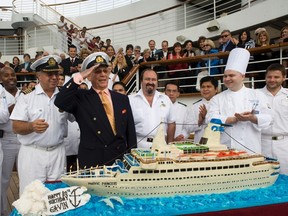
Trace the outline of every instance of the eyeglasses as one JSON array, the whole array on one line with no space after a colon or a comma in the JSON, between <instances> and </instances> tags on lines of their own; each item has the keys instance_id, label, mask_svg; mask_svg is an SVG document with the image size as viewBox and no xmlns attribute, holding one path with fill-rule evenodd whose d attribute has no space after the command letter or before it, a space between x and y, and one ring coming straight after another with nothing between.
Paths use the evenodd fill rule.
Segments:
<instances>
[{"instance_id":1,"label":"eyeglasses","mask_svg":"<svg viewBox=\"0 0 288 216\"><path fill-rule=\"evenodd\" d=\"M133 50L136 52L140 52L140 50Z\"/></svg>"},{"instance_id":2,"label":"eyeglasses","mask_svg":"<svg viewBox=\"0 0 288 216\"><path fill-rule=\"evenodd\" d=\"M211 46L208 44L204 44L206 45L202 45L205 47Z\"/></svg>"},{"instance_id":3,"label":"eyeglasses","mask_svg":"<svg viewBox=\"0 0 288 216\"><path fill-rule=\"evenodd\" d=\"M221 35L221 38L224 38L225 36L225 38L229 36L229 34L227 35Z\"/></svg>"}]
</instances>

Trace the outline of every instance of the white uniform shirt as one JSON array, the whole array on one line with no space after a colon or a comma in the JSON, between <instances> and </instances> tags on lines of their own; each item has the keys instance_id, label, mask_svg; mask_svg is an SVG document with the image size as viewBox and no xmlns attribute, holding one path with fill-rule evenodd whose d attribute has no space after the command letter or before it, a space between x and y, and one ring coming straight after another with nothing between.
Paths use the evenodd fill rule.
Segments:
<instances>
[{"instance_id":1,"label":"white uniform shirt","mask_svg":"<svg viewBox=\"0 0 288 216\"><path fill-rule=\"evenodd\" d=\"M119 78L120 77L116 74L113 74L112 71L109 76L108 85L108 89L112 90L112 89L114 82L116 82L120 81ZM113 83L113 79L115 79L114 81Z\"/></svg>"},{"instance_id":2,"label":"white uniform shirt","mask_svg":"<svg viewBox=\"0 0 288 216\"><path fill-rule=\"evenodd\" d=\"M199 114L199 107L204 104L206 106L207 112L208 114L209 108L209 101L203 98L192 105L192 107L190 107L187 109L186 118L184 122L184 127L182 131L182 135L183 134L185 138L188 138L190 133L193 132L195 133L194 138L194 142L198 144L202 136L207 125L207 123L205 120L207 120L207 116L201 126L198 126Z\"/></svg>"},{"instance_id":3,"label":"white uniform shirt","mask_svg":"<svg viewBox=\"0 0 288 216\"><path fill-rule=\"evenodd\" d=\"M266 86L263 88L259 90L264 93L266 96L271 107L272 111L273 124L268 128L264 129L262 132L262 134L273 136L286 135L288 135L288 89L281 87L280 91L274 96L267 90Z\"/></svg>"},{"instance_id":4,"label":"white uniform shirt","mask_svg":"<svg viewBox=\"0 0 288 216\"><path fill-rule=\"evenodd\" d=\"M259 91L252 89L246 88L244 85L239 91L235 92L228 89L219 94L216 95L211 99L208 117L209 122L213 118L221 119L224 124L228 117L232 117L236 113L240 113L255 110L256 116L257 116L258 124L251 123L250 121L241 121L234 124L233 123L233 127L226 127L225 132L221 134L221 143L225 144L229 147L246 151L250 152L261 153L261 129L267 128L271 124L272 120L271 110L269 107L268 102L264 94Z\"/></svg>"},{"instance_id":5,"label":"white uniform shirt","mask_svg":"<svg viewBox=\"0 0 288 216\"><path fill-rule=\"evenodd\" d=\"M44 119L50 125L44 133L37 133L33 132L29 134L25 135L18 135L18 138L21 144L26 145L31 145L31 144L43 147L55 146L63 142L63 139L67 132L67 121L68 113L59 110L54 104L55 99L58 92L60 91L56 88L51 98L48 97L42 88L40 84L35 86L35 90L27 94L21 94L18 98L17 102L11 115L9 119L30 122L32 122L37 119Z\"/></svg>"},{"instance_id":6,"label":"white uniform shirt","mask_svg":"<svg viewBox=\"0 0 288 216\"><path fill-rule=\"evenodd\" d=\"M176 101L173 105L172 103L173 111L173 112L175 116L176 124L176 128L174 137L176 137L181 134L182 130L184 126L184 121L186 117L187 107L185 104Z\"/></svg>"},{"instance_id":7,"label":"white uniform shirt","mask_svg":"<svg viewBox=\"0 0 288 216\"><path fill-rule=\"evenodd\" d=\"M66 152L66 156L75 155L79 154L78 153L79 146L80 142L80 131L78 123L76 121L72 122L69 122L68 120L68 133L67 137L64 138L64 144Z\"/></svg>"},{"instance_id":8,"label":"white uniform shirt","mask_svg":"<svg viewBox=\"0 0 288 216\"><path fill-rule=\"evenodd\" d=\"M152 107L150 107L149 103L143 94L142 88L138 93L133 95L129 95L129 99L134 119L137 138L137 142L138 148L149 148L152 146L152 142L147 142L147 138L153 138L157 131L159 124L163 121L166 123L171 123L175 122L175 116L173 116L172 103L168 96L156 91L153 100ZM167 131L167 124L165 128L165 131Z\"/></svg>"},{"instance_id":9,"label":"white uniform shirt","mask_svg":"<svg viewBox=\"0 0 288 216\"><path fill-rule=\"evenodd\" d=\"M9 120L9 113L7 101L6 97L5 90L2 86L1 84L0 86L0 124L5 123Z\"/></svg>"},{"instance_id":10,"label":"white uniform shirt","mask_svg":"<svg viewBox=\"0 0 288 216\"><path fill-rule=\"evenodd\" d=\"M0 129L3 130L4 130L4 137L14 137L17 135L15 134L14 133L12 127L12 122L9 118L8 121L5 123L0 124ZM7 106L8 108L12 105L16 103L16 101L19 96L21 91L19 89L17 92L15 96L15 97L7 91L4 89L6 97Z\"/></svg>"}]
</instances>

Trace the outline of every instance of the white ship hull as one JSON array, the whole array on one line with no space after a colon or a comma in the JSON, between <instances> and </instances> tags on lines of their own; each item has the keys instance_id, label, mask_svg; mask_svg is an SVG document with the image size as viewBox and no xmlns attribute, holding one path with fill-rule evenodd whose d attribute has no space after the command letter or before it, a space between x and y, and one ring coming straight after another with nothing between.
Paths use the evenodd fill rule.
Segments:
<instances>
[{"instance_id":1,"label":"white ship hull","mask_svg":"<svg viewBox=\"0 0 288 216\"><path fill-rule=\"evenodd\" d=\"M183 162L161 161L157 168L153 170L145 170L138 167L131 167L128 173L116 173L115 176L107 177L93 177L93 175L84 178L72 177L72 175L62 178L62 181L70 185L81 185L86 187L90 193L100 196L141 197L150 197L169 196L191 194L202 194L221 193L247 189L253 189L270 186L277 180L279 168L279 163L266 163L255 165L253 163L265 160L262 156L256 156L250 158L242 159L201 161L197 162Z\"/></svg>"}]
</instances>

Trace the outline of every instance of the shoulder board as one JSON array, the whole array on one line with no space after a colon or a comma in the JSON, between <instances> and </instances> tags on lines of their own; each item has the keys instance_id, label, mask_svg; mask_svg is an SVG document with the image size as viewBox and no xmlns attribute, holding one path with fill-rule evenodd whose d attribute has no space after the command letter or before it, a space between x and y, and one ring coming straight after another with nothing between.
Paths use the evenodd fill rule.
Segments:
<instances>
[{"instance_id":1,"label":"shoulder board","mask_svg":"<svg viewBox=\"0 0 288 216\"><path fill-rule=\"evenodd\" d=\"M203 100L201 99L199 99L199 100L193 103L193 105Z\"/></svg>"},{"instance_id":2,"label":"shoulder board","mask_svg":"<svg viewBox=\"0 0 288 216\"><path fill-rule=\"evenodd\" d=\"M34 91L35 89L35 88L34 86L31 90L31 88L27 88L26 90L21 91L21 93L23 93L25 95L30 93Z\"/></svg>"},{"instance_id":3,"label":"shoulder board","mask_svg":"<svg viewBox=\"0 0 288 216\"><path fill-rule=\"evenodd\" d=\"M187 107L187 105L183 103L178 101L178 104L180 104L186 107Z\"/></svg>"}]
</instances>

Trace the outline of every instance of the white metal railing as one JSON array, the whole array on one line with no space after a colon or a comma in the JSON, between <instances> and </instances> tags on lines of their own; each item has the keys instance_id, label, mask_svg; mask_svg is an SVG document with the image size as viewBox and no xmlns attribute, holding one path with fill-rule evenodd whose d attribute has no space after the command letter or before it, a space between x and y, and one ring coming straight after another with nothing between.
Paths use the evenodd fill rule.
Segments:
<instances>
[{"instance_id":1,"label":"white metal railing","mask_svg":"<svg viewBox=\"0 0 288 216\"><path fill-rule=\"evenodd\" d=\"M225 14L230 14L240 10L243 10L260 1L251 0L233 1L228 1L224 3L218 0L211 0L195 1L191 0L170 9L165 10L139 18L136 17L118 24L112 24L108 26L92 29L88 32L92 35L99 35L103 38L108 38L112 39L113 43L123 45L145 38L149 35L152 39L153 36L177 31L204 23L219 17ZM85 1L79 3L55 6L50 7L46 5L40 0L14 0L13 2L15 11L19 13L30 13L37 14L47 22L42 24L54 24L58 22L60 15L64 15L66 17L79 16L90 13L118 7L138 1L136 0ZM51 34L58 34L58 28L54 25L54 31L50 25L47 35L43 35L43 27L31 28L26 29L27 36L33 34L37 41L36 47L41 47L46 46L46 41L53 41L54 43L49 45L55 46L61 50L66 51L66 47L59 47L55 42L55 38L60 37L55 35L51 37ZM35 44L31 43L29 38L24 40L26 41L25 48L35 47ZM68 21L68 26L71 23L79 29L83 28L69 20ZM72 15L67 15L69 11Z\"/></svg>"},{"instance_id":2,"label":"white metal railing","mask_svg":"<svg viewBox=\"0 0 288 216\"><path fill-rule=\"evenodd\" d=\"M1 36L0 39L0 50L3 56L4 55L22 55L24 51L24 44L23 37L15 36Z\"/></svg>"},{"instance_id":3,"label":"white metal railing","mask_svg":"<svg viewBox=\"0 0 288 216\"><path fill-rule=\"evenodd\" d=\"M250 0L235 1L228 1L224 3L218 0L211 0L195 1L188 1L177 7L144 17L132 19L122 23L101 27L95 27L95 29L91 28L90 34L97 34L101 33L101 38L111 38L114 44L123 44L131 42L131 36L132 34L135 41L145 38L149 35L152 39L153 36L167 33L181 30L195 26L207 22L225 15L234 13L252 6L258 2Z\"/></svg>"},{"instance_id":4,"label":"white metal railing","mask_svg":"<svg viewBox=\"0 0 288 216\"><path fill-rule=\"evenodd\" d=\"M53 0L46 0L45 3L40 0L14 0L10 2L14 7L14 11L21 13L35 13L39 15L46 12L43 11L44 7L47 7L56 11L60 14L66 17L76 17L94 13L101 12L114 9L120 7L126 6L126 5L134 3L141 0L93 0L85 1L81 2L81 1L71 4L67 4L68 1L61 1L64 4L53 4L57 1ZM11 10L3 10L0 14L0 20L7 21L11 20L12 12ZM9 6L11 5L6 5Z\"/></svg>"}]
</instances>

